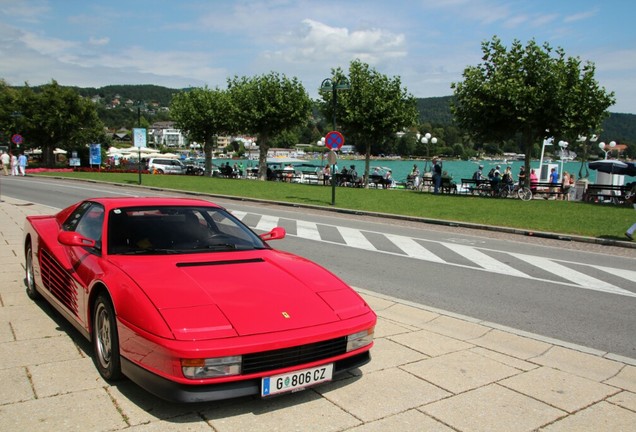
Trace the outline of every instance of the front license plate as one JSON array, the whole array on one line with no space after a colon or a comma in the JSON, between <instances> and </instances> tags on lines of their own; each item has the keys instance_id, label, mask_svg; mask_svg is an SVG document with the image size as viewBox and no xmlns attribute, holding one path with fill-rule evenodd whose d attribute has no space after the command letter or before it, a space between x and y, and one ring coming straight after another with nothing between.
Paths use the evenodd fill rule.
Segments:
<instances>
[{"instance_id":1,"label":"front license plate","mask_svg":"<svg viewBox=\"0 0 636 432\"><path fill-rule=\"evenodd\" d=\"M283 393L306 388L313 385L331 380L333 373L333 363L321 366L268 377L262 378L261 395L263 397Z\"/></svg>"}]
</instances>

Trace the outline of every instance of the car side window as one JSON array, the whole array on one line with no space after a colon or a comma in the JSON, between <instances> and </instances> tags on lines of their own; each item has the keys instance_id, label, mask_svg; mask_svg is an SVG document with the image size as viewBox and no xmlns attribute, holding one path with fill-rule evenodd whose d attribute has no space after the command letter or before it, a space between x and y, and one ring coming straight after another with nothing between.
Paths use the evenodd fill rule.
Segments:
<instances>
[{"instance_id":1,"label":"car side window","mask_svg":"<svg viewBox=\"0 0 636 432\"><path fill-rule=\"evenodd\" d=\"M85 202L78 207L69 217L63 226L66 231L74 231L87 238L100 242L102 235L104 215L104 208L99 204L91 202Z\"/></svg>"}]
</instances>

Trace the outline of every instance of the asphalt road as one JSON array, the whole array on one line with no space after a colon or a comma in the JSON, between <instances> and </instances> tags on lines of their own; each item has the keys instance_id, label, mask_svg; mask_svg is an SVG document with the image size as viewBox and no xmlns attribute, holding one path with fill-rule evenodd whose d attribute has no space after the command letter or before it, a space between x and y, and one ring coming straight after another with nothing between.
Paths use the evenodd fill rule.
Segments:
<instances>
[{"instance_id":1,"label":"asphalt road","mask_svg":"<svg viewBox=\"0 0 636 432\"><path fill-rule=\"evenodd\" d=\"M495 232L362 216L236 200L212 198L231 210L247 224L258 231L277 225L284 226L288 232L287 239L273 243L274 247L291 251L322 264L353 286L533 333L629 357L636 357L636 249L543 239ZM52 212L87 197L112 195L174 195L170 192L141 188L35 177L18 178L4 177L0 181L0 194L53 207Z\"/></svg>"}]
</instances>

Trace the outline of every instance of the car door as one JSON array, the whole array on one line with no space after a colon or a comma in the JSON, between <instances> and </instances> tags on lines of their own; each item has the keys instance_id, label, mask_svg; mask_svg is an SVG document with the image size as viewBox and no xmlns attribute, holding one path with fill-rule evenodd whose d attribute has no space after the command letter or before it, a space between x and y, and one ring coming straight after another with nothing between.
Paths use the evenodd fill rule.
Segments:
<instances>
[{"instance_id":1,"label":"car door","mask_svg":"<svg viewBox=\"0 0 636 432\"><path fill-rule=\"evenodd\" d=\"M101 204L88 201L79 206L69 217L62 226L65 231L73 231L95 241L95 247L77 246L64 246L64 251L67 259L70 264L69 272L73 282L66 287L68 299L65 305L84 325L88 320L87 302L90 288L95 280L100 279L103 273L102 260L102 239L104 239L104 222L105 210Z\"/></svg>"}]
</instances>

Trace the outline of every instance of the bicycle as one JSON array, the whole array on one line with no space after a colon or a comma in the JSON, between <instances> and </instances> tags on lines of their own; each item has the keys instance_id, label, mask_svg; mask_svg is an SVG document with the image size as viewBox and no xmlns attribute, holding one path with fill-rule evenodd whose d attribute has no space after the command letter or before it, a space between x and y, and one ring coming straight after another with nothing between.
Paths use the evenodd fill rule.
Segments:
<instances>
[{"instance_id":1,"label":"bicycle","mask_svg":"<svg viewBox=\"0 0 636 432\"><path fill-rule=\"evenodd\" d=\"M528 201L532 199L533 195L533 194L532 190L524 185L519 185L517 189L517 197L523 201Z\"/></svg>"}]
</instances>

